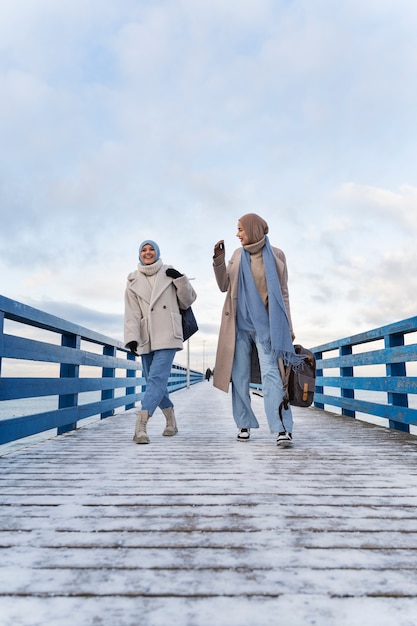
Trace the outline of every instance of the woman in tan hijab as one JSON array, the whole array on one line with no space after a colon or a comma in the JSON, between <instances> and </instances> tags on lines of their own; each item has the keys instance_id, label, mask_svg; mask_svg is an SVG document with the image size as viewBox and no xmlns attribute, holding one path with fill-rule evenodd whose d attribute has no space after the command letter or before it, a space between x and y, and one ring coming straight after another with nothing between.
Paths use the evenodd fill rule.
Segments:
<instances>
[{"instance_id":1,"label":"woman in tan hijab","mask_svg":"<svg viewBox=\"0 0 417 626\"><path fill-rule=\"evenodd\" d=\"M216 279L221 292L227 292L223 309L214 372L214 386L228 393L231 380L233 417L238 428L237 440L249 441L251 429L260 427L252 408L250 396L251 357L253 346L257 349L261 374L265 413L271 433L277 433L277 446L291 446L293 421L290 407L283 411L282 423L279 417L278 409L283 397L283 388L277 360L282 357L284 364L298 365L300 359L294 352L293 342L294 336L291 319L287 281L288 277L285 255L280 249L271 246L267 237L268 225L264 219L252 212L239 218L236 235L243 246L235 251L226 267L224 241L217 242L214 248L213 265Z\"/></svg>"}]
</instances>

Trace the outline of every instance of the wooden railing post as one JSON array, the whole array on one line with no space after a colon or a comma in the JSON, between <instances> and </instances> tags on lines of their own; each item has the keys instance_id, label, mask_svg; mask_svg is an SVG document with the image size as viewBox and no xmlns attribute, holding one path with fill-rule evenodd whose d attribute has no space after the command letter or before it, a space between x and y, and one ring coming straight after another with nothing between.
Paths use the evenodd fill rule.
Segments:
<instances>
[{"instance_id":1,"label":"wooden railing post","mask_svg":"<svg viewBox=\"0 0 417 626\"><path fill-rule=\"evenodd\" d=\"M132 370L127 370L127 378L135 378L136 376L136 370L130 369ZM136 388L135 390L135 386L131 387L127 387L126 392L127 396L135 394ZM124 405L125 406L125 410L129 410L135 408L135 402ZM135 361L135 357L133 353L129 352L127 354L127 360L130 361Z\"/></svg>"},{"instance_id":2,"label":"wooden railing post","mask_svg":"<svg viewBox=\"0 0 417 626\"><path fill-rule=\"evenodd\" d=\"M106 389L102 390L101 395L101 400L114 399L114 386L110 389ZM115 378L115 368L102 367L102 378ZM112 346L108 345L103 347L103 355L107 356L116 357L116 348ZM100 414L100 420L110 416L114 414L114 410L109 410Z\"/></svg>"},{"instance_id":3,"label":"wooden railing post","mask_svg":"<svg viewBox=\"0 0 417 626\"><path fill-rule=\"evenodd\" d=\"M60 370L60 378L79 378L79 365L73 364L61 363ZM78 402L78 393L59 395L59 409L77 406ZM78 350L80 349L81 339L79 335L67 334L62 335L61 345L67 347L74 348ZM77 428L77 423L76 422L57 427L57 434L59 435Z\"/></svg>"},{"instance_id":4,"label":"wooden railing post","mask_svg":"<svg viewBox=\"0 0 417 626\"><path fill-rule=\"evenodd\" d=\"M2 365L2 355L4 351L3 349L4 335L4 322L5 316L3 311L0 311L0 373L1 375Z\"/></svg>"},{"instance_id":5,"label":"wooden railing post","mask_svg":"<svg viewBox=\"0 0 417 626\"><path fill-rule=\"evenodd\" d=\"M323 386L320 386L316 385L315 392L316 393L322 395L324 390ZM318 377L322 377L323 375L323 369L319 367L316 371L316 376ZM320 352L316 352L315 355L317 361L322 359L324 353ZM314 405L315 407L320 409L324 409L324 405L323 403L315 402Z\"/></svg>"},{"instance_id":6,"label":"wooden railing post","mask_svg":"<svg viewBox=\"0 0 417 626\"><path fill-rule=\"evenodd\" d=\"M353 377L353 369L352 365L347 367L340 367L340 375L343 377ZM354 389L346 388L341 387L341 398L354 398ZM345 345L340 347L340 356L351 355L352 353L352 345ZM342 409L342 415L355 418L355 411L343 408Z\"/></svg>"},{"instance_id":7,"label":"wooden railing post","mask_svg":"<svg viewBox=\"0 0 417 626\"><path fill-rule=\"evenodd\" d=\"M395 377L400 376L406 376L406 365L403 361L396 363L390 363L386 364L386 368L387 376L391 376ZM388 392L388 403L394 406L408 407L408 395L405 393L396 393ZM391 348L405 345L404 344L404 333L395 333L397 334L392 334L385 337L385 348ZM389 427L395 429L405 432L410 432L409 425L404 423L391 420L389 420Z\"/></svg>"}]
</instances>

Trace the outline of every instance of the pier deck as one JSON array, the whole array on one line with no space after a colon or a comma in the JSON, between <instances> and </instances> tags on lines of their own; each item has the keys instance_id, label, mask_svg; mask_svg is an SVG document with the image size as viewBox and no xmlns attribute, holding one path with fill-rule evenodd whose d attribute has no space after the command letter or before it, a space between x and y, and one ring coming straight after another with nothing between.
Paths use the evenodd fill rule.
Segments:
<instances>
[{"instance_id":1,"label":"pier deck","mask_svg":"<svg viewBox=\"0 0 417 626\"><path fill-rule=\"evenodd\" d=\"M417 437L312 409L295 409L294 447L280 450L266 427L262 399L254 395L253 401L261 426L248 443L237 442L231 414L231 397L205 382L173 394L180 431L174 438L162 437L163 415L158 411L149 422L150 445L134 445L132 438L135 416L133 410L0 458L0 546L0 626L267 626L342 626L362 624L369 626L415 626L417 619Z\"/></svg>"}]
</instances>

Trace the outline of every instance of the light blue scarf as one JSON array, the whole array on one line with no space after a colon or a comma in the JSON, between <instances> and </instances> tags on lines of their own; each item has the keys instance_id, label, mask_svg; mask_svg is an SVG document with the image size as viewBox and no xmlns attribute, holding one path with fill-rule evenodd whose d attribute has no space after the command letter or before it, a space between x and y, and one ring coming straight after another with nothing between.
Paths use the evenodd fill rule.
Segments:
<instances>
[{"instance_id":1,"label":"light blue scarf","mask_svg":"<svg viewBox=\"0 0 417 626\"><path fill-rule=\"evenodd\" d=\"M304 357L300 358L294 351L288 319L280 285L275 258L267 236L265 236L265 243L262 249L263 260L268 293L268 311L260 296L253 277L250 264L250 253L243 248L241 258L239 272L238 295L237 325L238 331L254 331L268 353L272 351L274 358L282 358L285 365L292 365L298 368L304 361Z\"/></svg>"}]
</instances>

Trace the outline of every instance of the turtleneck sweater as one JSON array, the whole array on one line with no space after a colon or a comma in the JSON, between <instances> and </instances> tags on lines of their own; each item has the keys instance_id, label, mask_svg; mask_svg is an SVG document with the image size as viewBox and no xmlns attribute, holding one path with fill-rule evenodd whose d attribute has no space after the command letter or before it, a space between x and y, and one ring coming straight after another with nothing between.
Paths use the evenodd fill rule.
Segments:
<instances>
[{"instance_id":1,"label":"turtleneck sweater","mask_svg":"<svg viewBox=\"0 0 417 626\"><path fill-rule=\"evenodd\" d=\"M268 308L268 293L263 260L262 251L265 244L265 237L258 242L257 242L243 246L245 251L249 252L250 256L251 271L259 294L266 308Z\"/></svg>"}]
</instances>

